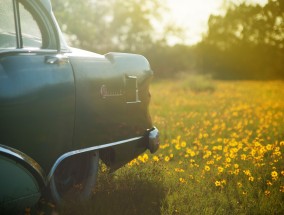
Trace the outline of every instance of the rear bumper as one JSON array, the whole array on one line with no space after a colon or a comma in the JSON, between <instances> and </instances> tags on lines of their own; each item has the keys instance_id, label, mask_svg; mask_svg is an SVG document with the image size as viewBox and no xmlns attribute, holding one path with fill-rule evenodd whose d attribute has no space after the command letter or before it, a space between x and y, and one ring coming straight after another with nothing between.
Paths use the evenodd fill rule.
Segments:
<instances>
[{"instance_id":1,"label":"rear bumper","mask_svg":"<svg viewBox=\"0 0 284 215\"><path fill-rule=\"evenodd\" d=\"M158 150L160 142L159 141L159 130L155 127L151 128L153 129L148 130L149 134L148 132L148 144L147 148L149 149L151 153L155 153Z\"/></svg>"}]
</instances>

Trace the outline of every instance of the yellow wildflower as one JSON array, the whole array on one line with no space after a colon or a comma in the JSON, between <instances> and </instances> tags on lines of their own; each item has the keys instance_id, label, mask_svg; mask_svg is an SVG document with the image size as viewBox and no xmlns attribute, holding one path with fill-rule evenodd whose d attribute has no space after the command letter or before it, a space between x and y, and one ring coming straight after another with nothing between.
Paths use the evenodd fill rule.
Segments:
<instances>
[{"instance_id":1,"label":"yellow wildflower","mask_svg":"<svg viewBox=\"0 0 284 215\"><path fill-rule=\"evenodd\" d=\"M212 154L212 152L210 151L206 151L205 156L204 154L203 159L209 158Z\"/></svg>"},{"instance_id":2,"label":"yellow wildflower","mask_svg":"<svg viewBox=\"0 0 284 215\"><path fill-rule=\"evenodd\" d=\"M177 141L180 141L181 137L179 134L177 137Z\"/></svg>"},{"instance_id":3,"label":"yellow wildflower","mask_svg":"<svg viewBox=\"0 0 284 215\"><path fill-rule=\"evenodd\" d=\"M218 172L221 173L223 172L224 168L222 167L218 167Z\"/></svg>"},{"instance_id":4,"label":"yellow wildflower","mask_svg":"<svg viewBox=\"0 0 284 215\"><path fill-rule=\"evenodd\" d=\"M247 156L244 154L242 154L241 157L242 160L246 160Z\"/></svg>"},{"instance_id":5,"label":"yellow wildflower","mask_svg":"<svg viewBox=\"0 0 284 215\"><path fill-rule=\"evenodd\" d=\"M164 160L167 162L171 159L170 158L169 156L165 156Z\"/></svg>"},{"instance_id":6,"label":"yellow wildflower","mask_svg":"<svg viewBox=\"0 0 284 215\"><path fill-rule=\"evenodd\" d=\"M214 164L214 160L211 160L206 162L207 165L210 165Z\"/></svg>"},{"instance_id":7,"label":"yellow wildflower","mask_svg":"<svg viewBox=\"0 0 284 215\"><path fill-rule=\"evenodd\" d=\"M157 162L159 161L159 157L158 156L154 156L153 159L156 163Z\"/></svg>"},{"instance_id":8,"label":"yellow wildflower","mask_svg":"<svg viewBox=\"0 0 284 215\"><path fill-rule=\"evenodd\" d=\"M265 190L265 192L264 192L266 196L269 196L270 195L270 191L269 190Z\"/></svg>"},{"instance_id":9,"label":"yellow wildflower","mask_svg":"<svg viewBox=\"0 0 284 215\"><path fill-rule=\"evenodd\" d=\"M184 172L184 169L180 168L175 168L175 171L178 172Z\"/></svg>"},{"instance_id":10,"label":"yellow wildflower","mask_svg":"<svg viewBox=\"0 0 284 215\"><path fill-rule=\"evenodd\" d=\"M222 138L218 138L217 141L218 142L220 143L224 140Z\"/></svg>"},{"instance_id":11,"label":"yellow wildflower","mask_svg":"<svg viewBox=\"0 0 284 215\"><path fill-rule=\"evenodd\" d=\"M271 175L273 180L277 180L278 178L278 173L276 171L272 171L274 172L271 172Z\"/></svg>"},{"instance_id":12,"label":"yellow wildflower","mask_svg":"<svg viewBox=\"0 0 284 215\"><path fill-rule=\"evenodd\" d=\"M245 175L250 176L251 176L250 170L245 170L243 171Z\"/></svg>"},{"instance_id":13,"label":"yellow wildflower","mask_svg":"<svg viewBox=\"0 0 284 215\"><path fill-rule=\"evenodd\" d=\"M182 140L181 147L185 148L186 147L186 143L187 142L183 141Z\"/></svg>"},{"instance_id":14,"label":"yellow wildflower","mask_svg":"<svg viewBox=\"0 0 284 215\"><path fill-rule=\"evenodd\" d=\"M272 182L268 180L267 179L266 183L268 186L272 186Z\"/></svg>"},{"instance_id":15,"label":"yellow wildflower","mask_svg":"<svg viewBox=\"0 0 284 215\"><path fill-rule=\"evenodd\" d=\"M147 161L149 157L147 156L149 155L145 154L143 156L143 160L146 161Z\"/></svg>"},{"instance_id":16,"label":"yellow wildflower","mask_svg":"<svg viewBox=\"0 0 284 215\"><path fill-rule=\"evenodd\" d=\"M139 155L141 156L138 156L138 160L144 163L148 160L148 155L147 154L143 154L143 156Z\"/></svg>"},{"instance_id":17,"label":"yellow wildflower","mask_svg":"<svg viewBox=\"0 0 284 215\"><path fill-rule=\"evenodd\" d=\"M219 187L220 185L221 187L221 182L219 181L215 181L215 186Z\"/></svg>"},{"instance_id":18,"label":"yellow wildflower","mask_svg":"<svg viewBox=\"0 0 284 215\"><path fill-rule=\"evenodd\" d=\"M183 178L179 178L179 180L181 183L185 183L187 181Z\"/></svg>"},{"instance_id":19,"label":"yellow wildflower","mask_svg":"<svg viewBox=\"0 0 284 215\"><path fill-rule=\"evenodd\" d=\"M239 169L236 169L234 172L235 175L238 175L240 171Z\"/></svg>"},{"instance_id":20,"label":"yellow wildflower","mask_svg":"<svg viewBox=\"0 0 284 215\"><path fill-rule=\"evenodd\" d=\"M222 156L217 155L215 159L217 160L215 161L218 161L222 159Z\"/></svg>"},{"instance_id":21,"label":"yellow wildflower","mask_svg":"<svg viewBox=\"0 0 284 215\"><path fill-rule=\"evenodd\" d=\"M175 147L178 151L179 150L181 149L180 144L176 144Z\"/></svg>"},{"instance_id":22,"label":"yellow wildflower","mask_svg":"<svg viewBox=\"0 0 284 215\"><path fill-rule=\"evenodd\" d=\"M272 151L272 146L273 145L270 144L266 145L266 150L270 151L271 149Z\"/></svg>"},{"instance_id":23,"label":"yellow wildflower","mask_svg":"<svg viewBox=\"0 0 284 215\"><path fill-rule=\"evenodd\" d=\"M271 172L271 176L274 178L278 176L278 173L276 171L272 171L274 172Z\"/></svg>"},{"instance_id":24,"label":"yellow wildflower","mask_svg":"<svg viewBox=\"0 0 284 215\"><path fill-rule=\"evenodd\" d=\"M227 157L226 160L226 162L230 163L231 162L231 158Z\"/></svg>"},{"instance_id":25,"label":"yellow wildflower","mask_svg":"<svg viewBox=\"0 0 284 215\"><path fill-rule=\"evenodd\" d=\"M250 176L249 179L249 181L254 181L254 177Z\"/></svg>"},{"instance_id":26,"label":"yellow wildflower","mask_svg":"<svg viewBox=\"0 0 284 215\"><path fill-rule=\"evenodd\" d=\"M136 164L137 165L139 165L139 161L138 163L137 159L134 159L128 163L129 168L130 167Z\"/></svg>"},{"instance_id":27,"label":"yellow wildflower","mask_svg":"<svg viewBox=\"0 0 284 215\"><path fill-rule=\"evenodd\" d=\"M160 144L159 148L162 149L169 147L169 144Z\"/></svg>"},{"instance_id":28,"label":"yellow wildflower","mask_svg":"<svg viewBox=\"0 0 284 215\"><path fill-rule=\"evenodd\" d=\"M108 169L106 165L100 165L101 171L103 172L107 172Z\"/></svg>"}]
</instances>

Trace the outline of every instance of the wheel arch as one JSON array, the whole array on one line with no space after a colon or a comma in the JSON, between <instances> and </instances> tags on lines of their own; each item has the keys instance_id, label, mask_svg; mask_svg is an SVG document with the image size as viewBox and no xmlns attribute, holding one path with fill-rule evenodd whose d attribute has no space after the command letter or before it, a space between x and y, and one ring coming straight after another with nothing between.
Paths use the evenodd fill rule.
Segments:
<instances>
[{"instance_id":1,"label":"wheel arch","mask_svg":"<svg viewBox=\"0 0 284 215\"><path fill-rule=\"evenodd\" d=\"M40 165L33 159L24 153L18 150L8 146L0 144L0 155L4 156L11 159L16 162L20 164L34 176L40 188L44 188L46 184L46 177L45 173Z\"/></svg>"}]
</instances>

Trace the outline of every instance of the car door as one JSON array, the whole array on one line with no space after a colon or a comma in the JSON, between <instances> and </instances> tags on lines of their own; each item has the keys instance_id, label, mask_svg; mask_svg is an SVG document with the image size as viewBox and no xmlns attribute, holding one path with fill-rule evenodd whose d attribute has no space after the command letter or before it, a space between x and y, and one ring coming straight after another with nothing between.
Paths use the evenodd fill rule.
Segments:
<instances>
[{"instance_id":1,"label":"car door","mask_svg":"<svg viewBox=\"0 0 284 215\"><path fill-rule=\"evenodd\" d=\"M48 10L39 1L17 0L8 0L0 2L0 118L0 143L21 151L29 156L42 166L47 173L60 154L61 155L71 149L74 124L75 100L74 78L72 68L67 57L58 51L60 46L55 24L53 22Z\"/></svg>"}]
</instances>

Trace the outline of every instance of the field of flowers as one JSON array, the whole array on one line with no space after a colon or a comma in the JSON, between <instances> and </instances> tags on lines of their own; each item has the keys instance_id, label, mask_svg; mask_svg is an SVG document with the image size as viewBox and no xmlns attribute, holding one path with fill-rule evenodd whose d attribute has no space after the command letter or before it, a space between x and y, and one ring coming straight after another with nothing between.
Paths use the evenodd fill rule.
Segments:
<instances>
[{"instance_id":1,"label":"field of flowers","mask_svg":"<svg viewBox=\"0 0 284 215\"><path fill-rule=\"evenodd\" d=\"M154 83L151 88L152 100L150 111L155 125L161 130L161 143L159 151L153 155L146 153L140 156L112 175L104 174L105 170L103 168L98 181L98 185L93 199L84 206L79 211L69 206L59 209L67 214L71 212L83 214L207 214L284 214L284 162L283 158L284 148L284 82L278 81L263 82L259 81L222 82L207 80L207 84L192 82L191 77ZM203 80L195 80L199 82Z\"/></svg>"},{"instance_id":2,"label":"field of flowers","mask_svg":"<svg viewBox=\"0 0 284 215\"><path fill-rule=\"evenodd\" d=\"M190 86L186 86L187 81L179 81L174 82L170 81L155 84L152 89L153 99L151 110L155 124L159 127L162 133L160 150L153 156L144 155L131 162L129 166L147 163L156 164L160 163L165 169L164 173L169 190L162 206L164 214L183 214L192 213L196 214L203 213L210 214L239 213L252 214L284 214L284 163L283 159L284 145L284 82L219 82L213 83L216 89L202 92L197 92L190 90Z\"/></svg>"}]
</instances>

